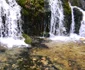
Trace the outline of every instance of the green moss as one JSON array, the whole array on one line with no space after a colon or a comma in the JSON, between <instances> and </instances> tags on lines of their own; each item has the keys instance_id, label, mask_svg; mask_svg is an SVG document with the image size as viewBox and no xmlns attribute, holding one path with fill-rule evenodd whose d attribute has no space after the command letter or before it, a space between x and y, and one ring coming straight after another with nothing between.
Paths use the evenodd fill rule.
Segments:
<instances>
[{"instance_id":1,"label":"green moss","mask_svg":"<svg viewBox=\"0 0 85 70\"><path fill-rule=\"evenodd\" d=\"M22 14L27 15L29 14L27 10L26 9L22 9Z\"/></svg>"},{"instance_id":2,"label":"green moss","mask_svg":"<svg viewBox=\"0 0 85 70\"><path fill-rule=\"evenodd\" d=\"M68 2L64 2L64 9L65 15L67 15L71 14L71 9Z\"/></svg>"},{"instance_id":3,"label":"green moss","mask_svg":"<svg viewBox=\"0 0 85 70\"><path fill-rule=\"evenodd\" d=\"M68 0L63 0L63 4L64 14L64 21L65 19L64 23L66 24L64 24L66 28L67 33L69 33L70 29L71 21L72 20L71 17L71 9L69 5Z\"/></svg>"},{"instance_id":4,"label":"green moss","mask_svg":"<svg viewBox=\"0 0 85 70\"><path fill-rule=\"evenodd\" d=\"M25 4L27 0L17 0L17 1L21 6L25 5Z\"/></svg>"},{"instance_id":5,"label":"green moss","mask_svg":"<svg viewBox=\"0 0 85 70\"><path fill-rule=\"evenodd\" d=\"M23 34L23 36L25 39L25 43L30 44L32 43L32 39L26 34Z\"/></svg>"},{"instance_id":6,"label":"green moss","mask_svg":"<svg viewBox=\"0 0 85 70\"><path fill-rule=\"evenodd\" d=\"M33 33L32 35L40 35L40 34L43 31L44 17L45 14L44 13L45 13L45 9L44 9L44 0L17 0L18 4L22 7L22 15L25 19L22 20L24 21L24 24L23 24L24 25L24 28L23 28L24 32L27 32L27 30L26 29L28 29L29 28L30 30L32 30L31 32ZM30 32L29 34L31 34ZM38 27L38 28L37 27ZM25 28L25 29L24 29ZM25 30L26 30L26 31ZM38 32L37 32L38 31Z\"/></svg>"},{"instance_id":7,"label":"green moss","mask_svg":"<svg viewBox=\"0 0 85 70\"><path fill-rule=\"evenodd\" d=\"M35 16L34 17L39 15L39 14L44 12L44 0L17 0L18 4L22 7L22 14L24 15L28 15L28 13L30 13L29 16L32 14L34 15L31 16ZM33 14L33 13L34 13L35 14Z\"/></svg>"}]
</instances>

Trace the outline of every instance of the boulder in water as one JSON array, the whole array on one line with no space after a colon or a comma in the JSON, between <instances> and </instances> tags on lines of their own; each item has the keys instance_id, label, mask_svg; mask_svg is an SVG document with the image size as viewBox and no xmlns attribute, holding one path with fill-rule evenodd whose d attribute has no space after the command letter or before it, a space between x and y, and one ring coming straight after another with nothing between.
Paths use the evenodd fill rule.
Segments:
<instances>
[{"instance_id":1,"label":"boulder in water","mask_svg":"<svg viewBox=\"0 0 85 70\"><path fill-rule=\"evenodd\" d=\"M85 43L85 38L80 38L80 41L83 43Z\"/></svg>"}]
</instances>

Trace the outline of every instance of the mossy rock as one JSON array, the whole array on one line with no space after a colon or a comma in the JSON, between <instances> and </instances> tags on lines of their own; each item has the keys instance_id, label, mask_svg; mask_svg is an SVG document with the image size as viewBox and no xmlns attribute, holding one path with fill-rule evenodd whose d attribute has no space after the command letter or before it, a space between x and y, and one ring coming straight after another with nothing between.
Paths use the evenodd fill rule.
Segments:
<instances>
[{"instance_id":1,"label":"mossy rock","mask_svg":"<svg viewBox=\"0 0 85 70\"><path fill-rule=\"evenodd\" d=\"M68 1L64 1L64 2L63 6L65 15L67 15L71 14L71 9L69 5Z\"/></svg>"},{"instance_id":2,"label":"mossy rock","mask_svg":"<svg viewBox=\"0 0 85 70\"><path fill-rule=\"evenodd\" d=\"M22 9L22 14L24 15L28 15L29 14L27 10L26 9Z\"/></svg>"},{"instance_id":3,"label":"mossy rock","mask_svg":"<svg viewBox=\"0 0 85 70\"><path fill-rule=\"evenodd\" d=\"M18 4L21 4L19 5L24 6L26 4L27 0L17 0Z\"/></svg>"},{"instance_id":4,"label":"mossy rock","mask_svg":"<svg viewBox=\"0 0 85 70\"><path fill-rule=\"evenodd\" d=\"M0 46L0 53L3 52L4 52L8 49L6 47L2 46Z\"/></svg>"},{"instance_id":5,"label":"mossy rock","mask_svg":"<svg viewBox=\"0 0 85 70\"><path fill-rule=\"evenodd\" d=\"M25 43L30 44L32 43L32 39L26 34L23 34L23 36L25 39Z\"/></svg>"},{"instance_id":6,"label":"mossy rock","mask_svg":"<svg viewBox=\"0 0 85 70\"><path fill-rule=\"evenodd\" d=\"M42 31L41 36L48 37L50 36L49 33L50 32L43 32Z\"/></svg>"}]
</instances>

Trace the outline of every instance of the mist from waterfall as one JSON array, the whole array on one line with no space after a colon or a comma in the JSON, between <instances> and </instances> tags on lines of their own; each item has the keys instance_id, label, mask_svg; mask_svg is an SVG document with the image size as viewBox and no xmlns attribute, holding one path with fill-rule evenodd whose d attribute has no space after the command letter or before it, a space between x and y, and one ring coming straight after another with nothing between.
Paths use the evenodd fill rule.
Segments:
<instances>
[{"instance_id":1,"label":"mist from waterfall","mask_svg":"<svg viewBox=\"0 0 85 70\"><path fill-rule=\"evenodd\" d=\"M22 31L21 26L22 28L21 23L21 13L20 15L21 7L17 4L16 0L0 0L0 45L2 45L2 44L7 46L10 47L15 46L13 45L18 45L18 46L22 45L26 45L26 46L28 45L24 43L24 40L22 36ZM21 39L22 37L22 41Z\"/></svg>"},{"instance_id":2,"label":"mist from waterfall","mask_svg":"<svg viewBox=\"0 0 85 70\"><path fill-rule=\"evenodd\" d=\"M50 36L60 36L64 35L64 33L66 30L63 23L64 19L63 9L62 4L63 3L59 0L50 0L49 3L51 11L51 16L50 29Z\"/></svg>"}]
</instances>

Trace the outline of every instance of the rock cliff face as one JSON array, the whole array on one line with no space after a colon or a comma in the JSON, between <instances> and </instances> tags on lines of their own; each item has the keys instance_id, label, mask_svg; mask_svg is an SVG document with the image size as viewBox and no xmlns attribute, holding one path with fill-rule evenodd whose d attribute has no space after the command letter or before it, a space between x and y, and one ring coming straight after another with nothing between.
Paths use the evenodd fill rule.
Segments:
<instances>
[{"instance_id":1,"label":"rock cliff face","mask_svg":"<svg viewBox=\"0 0 85 70\"><path fill-rule=\"evenodd\" d=\"M64 19L64 23L66 27L67 33L71 32L70 31L70 27L72 22L72 15L71 17L72 14L71 9L68 3L69 2L70 2L72 6L76 6L81 8L81 9L85 10L85 0L62 0L64 11L65 18ZM80 27L83 14L82 16L82 14L78 9L74 8L73 11L75 24L75 33L77 33L78 35Z\"/></svg>"},{"instance_id":2,"label":"rock cliff face","mask_svg":"<svg viewBox=\"0 0 85 70\"><path fill-rule=\"evenodd\" d=\"M21 6L22 8L22 15L23 15L22 17L24 22L23 27L23 29L26 34L35 35L40 35L47 34L49 32L50 28L51 10L50 12L49 1L51 0L41 0L43 1L37 0L17 0ZM81 9L85 10L85 0L61 0L62 2L63 7L64 11L64 24L66 28L67 33L71 32L70 31L70 27L72 22L72 14L71 9L69 5L68 1L70 2L72 6L76 6L81 8ZM75 29L75 33L77 33L78 35L79 31L80 25L82 18L82 14L79 10L79 9L74 8L73 11L74 11L73 14L74 12L75 27L76 27Z\"/></svg>"},{"instance_id":3,"label":"rock cliff face","mask_svg":"<svg viewBox=\"0 0 85 70\"><path fill-rule=\"evenodd\" d=\"M79 30L81 25L82 16L83 16L81 11L79 9L75 8L73 9L74 13L73 11L74 15L75 27L75 33L79 34ZM76 6L84 10L85 10L85 0L69 0L72 6Z\"/></svg>"},{"instance_id":4,"label":"rock cliff face","mask_svg":"<svg viewBox=\"0 0 85 70\"><path fill-rule=\"evenodd\" d=\"M74 15L75 27L75 33L79 34L79 30L81 25L82 16L84 16L82 14L78 9L74 8L73 11L74 11Z\"/></svg>"},{"instance_id":5,"label":"rock cliff face","mask_svg":"<svg viewBox=\"0 0 85 70\"><path fill-rule=\"evenodd\" d=\"M71 21L72 20L71 16L72 18L71 13L71 9L69 5L68 0L62 0L62 2L64 10L64 22L66 29L67 33L71 32L70 31Z\"/></svg>"},{"instance_id":6,"label":"rock cliff face","mask_svg":"<svg viewBox=\"0 0 85 70\"><path fill-rule=\"evenodd\" d=\"M69 0L73 6L77 6L83 9L84 11L85 9L85 0Z\"/></svg>"},{"instance_id":7,"label":"rock cliff face","mask_svg":"<svg viewBox=\"0 0 85 70\"><path fill-rule=\"evenodd\" d=\"M85 0L80 0L81 6L85 11Z\"/></svg>"}]
</instances>

